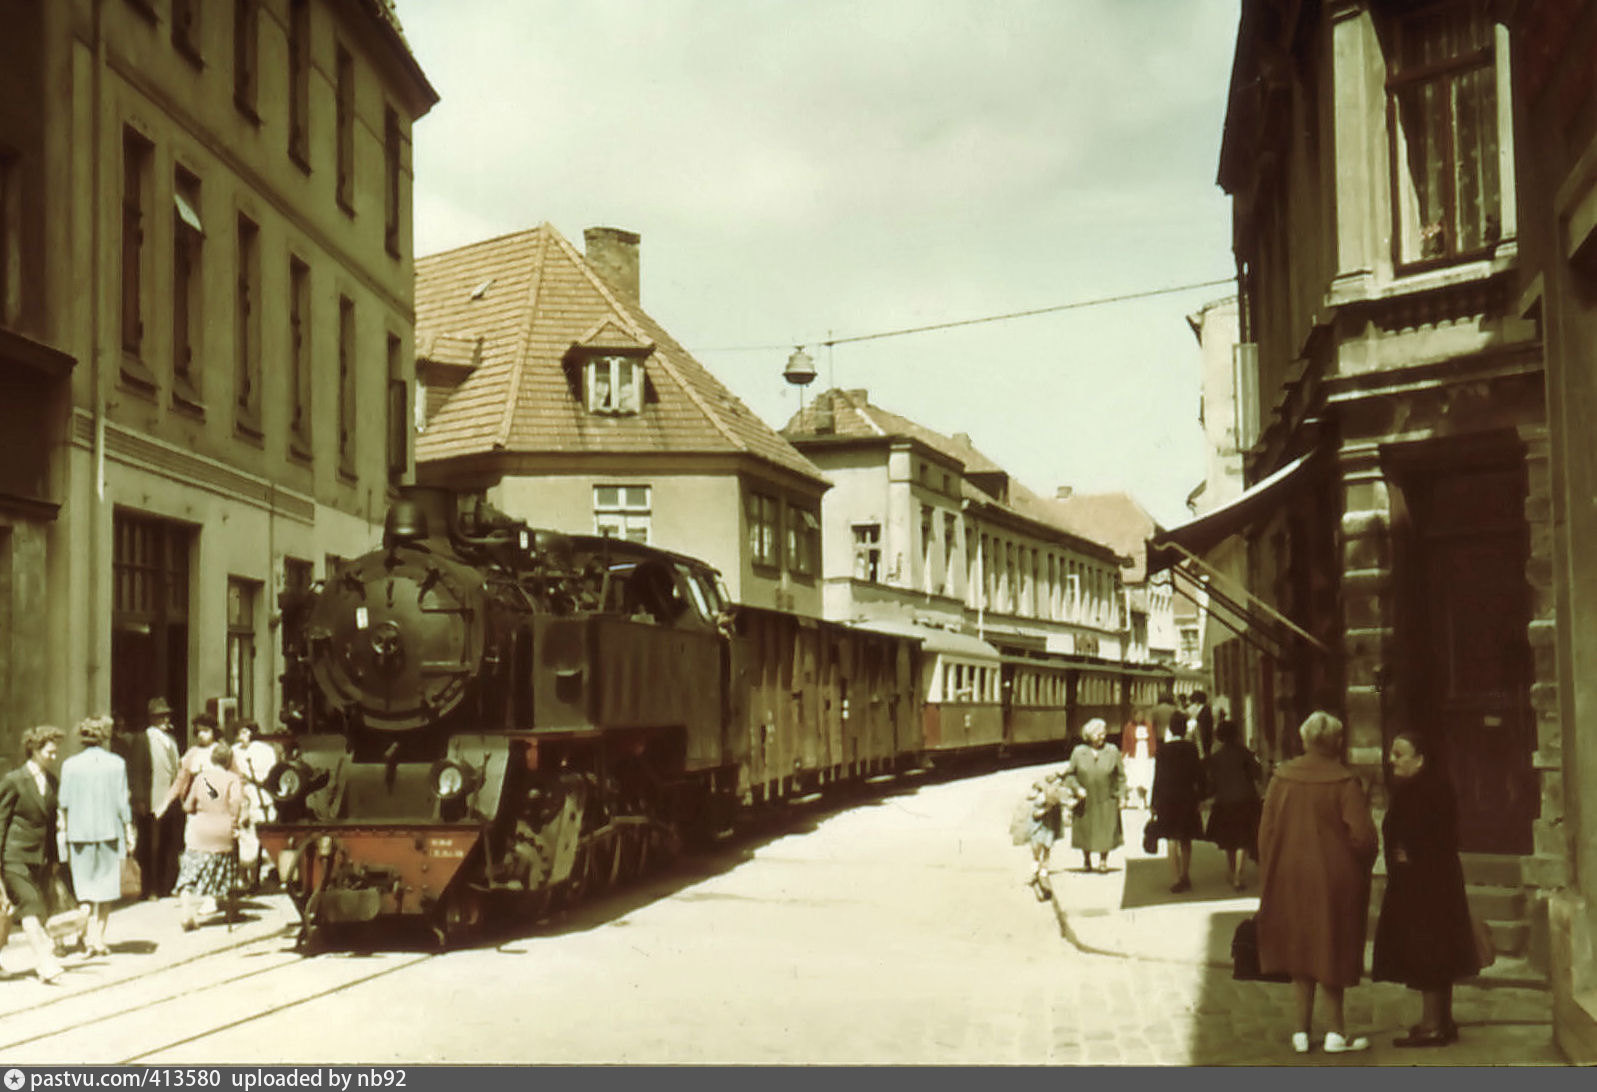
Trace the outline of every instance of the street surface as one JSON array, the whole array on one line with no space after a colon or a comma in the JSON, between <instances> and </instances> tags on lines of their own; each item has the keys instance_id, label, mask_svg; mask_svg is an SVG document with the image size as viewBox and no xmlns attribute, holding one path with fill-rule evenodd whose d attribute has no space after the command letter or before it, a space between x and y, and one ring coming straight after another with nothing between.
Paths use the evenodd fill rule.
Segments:
<instances>
[{"instance_id":1,"label":"street surface","mask_svg":"<svg viewBox=\"0 0 1597 1092\"><path fill-rule=\"evenodd\" d=\"M1033 767L944 783L912 782L844 811L812 810L676 866L667 873L498 945L437 955L425 950L299 957L281 932L123 979L82 967L70 995L19 978L14 988L38 990L46 1002L0 1015L0 1057L8 1064L55 1062L411 1063L442 1062L707 1064L1289 1064L1290 994L1286 987L1238 982L1202 963L1083 954L1062 938L1056 911L1024 886L1030 853L1009 843L1009 810L1037 772ZM1365 987L1348 994L1351 1026L1375 1036L1397 1033L1413 1005L1402 989ZM1497 1006L1500 1022L1519 1021L1524 1043L1545 1039L1545 994L1515 989L1478 1002L1461 994L1459 1020L1485 1019L1470 1005ZM1123 882L1122 854L1108 876L1077 873L1077 856L1063 847L1054 860L1061 891L1097 898ZM1557 1055L1528 1049L1498 1062L1553 1060ZM1315 1056L1317 1064L1358 1064L1372 1059Z\"/></svg>"}]
</instances>

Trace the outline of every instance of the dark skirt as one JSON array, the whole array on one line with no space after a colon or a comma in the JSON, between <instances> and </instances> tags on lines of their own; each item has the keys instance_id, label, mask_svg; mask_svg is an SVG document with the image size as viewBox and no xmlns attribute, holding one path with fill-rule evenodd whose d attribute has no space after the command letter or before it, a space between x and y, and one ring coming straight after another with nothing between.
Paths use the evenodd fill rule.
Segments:
<instances>
[{"instance_id":1,"label":"dark skirt","mask_svg":"<svg viewBox=\"0 0 1597 1092\"><path fill-rule=\"evenodd\" d=\"M236 854L231 851L220 853L185 850L180 859L179 877L175 889L177 893L186 893L210 897L225 897L238 886L238 871Z\"/></svg>"},{"instance_id":2,"label":"dark skirt","mask_svg":"<svg viewBox=\"0 0 1597 1092\"><path fill-rule=\"evenodd\" d=\"M1246 850L1250 857L1257 859L1258 855L1257 837L1262 810L1261 802L1255 799L1250 801L1232 802L1216 802L1212 806L1205 835L1206 840L1214 843L1224 851Z\"/></svg>"},{"instance_id":3,"label":"dark skirt","mask_svg":"<svg viewBox=\"0 0 1597 1092\"><path fill-rule=\"evenodd\" d=\"M49 916L49 864L35 864L7 863L3 870L3 881L6 893L14 906L14 913L17 918L35 917L42 921Z\"/></svg>"},{"instance_id":4,"label":"dark skirt","mask_svg":"<svg viewBox=\"0 0 1597 1092\"><path fill-rule=\"evenodd\" d=\"M1193 840L1203 838L1203 823L1197 804L1192 803L1181 807L1155 812L1154 820L1159 837L1176 840Z\"/></svg>"}]
</instances>

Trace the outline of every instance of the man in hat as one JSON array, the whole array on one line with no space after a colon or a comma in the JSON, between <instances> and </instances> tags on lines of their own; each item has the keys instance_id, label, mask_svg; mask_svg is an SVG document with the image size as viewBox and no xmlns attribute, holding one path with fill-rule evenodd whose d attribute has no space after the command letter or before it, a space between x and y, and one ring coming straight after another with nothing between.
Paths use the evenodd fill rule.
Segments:
<instances>
[{"instance_id":1,"label":"man in hat","mask_svg":"<svg viewBox=\"0 0 1597 1092\"><path fill-rule=\"evenodd\" d=\"M151 784L151 755L144 731L117 714L114 719L111 751L124 760L135 834L130 853L140 871L140 897L148 896L153 890L150 862L150 845L152 837Z\"/></svg>"},{"instance_id":2,"label":"man in hat","mask_svg":"<svg viewBox=\"0 0 1597 1092\"><path fill-rule=\"evenodd\" d=\"M176 882L178 859L182 851L183 817L181 809L160 810L160 802L165 800L178 773L180 761L179 749L173 737L172 709L164 697L155 697L148 702L148 726L145 734L148 748L150 777L149 796L154 813L150 820L147 865L143 873L143 886L147 897L168 896Z\"/></svg>"}]
</instances>

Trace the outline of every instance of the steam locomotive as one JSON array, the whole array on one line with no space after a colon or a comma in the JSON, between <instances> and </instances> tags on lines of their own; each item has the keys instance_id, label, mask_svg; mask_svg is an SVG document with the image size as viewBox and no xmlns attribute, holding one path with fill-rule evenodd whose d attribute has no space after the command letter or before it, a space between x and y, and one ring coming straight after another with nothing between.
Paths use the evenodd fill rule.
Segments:
<instances>
[{"instance_id":1,"label":"steam locomotive","mask_svg":"<svg viewBox=\"0 0 1597 1092\"><path fill-rule=\"evenodd\" d=\"M1110 665L1053 666L1052 705L1042 707L1035 663L993 663L990 694L944 687L944 678L976 678L976 668L954 664L965 650L925 647L921 638L729 604L714 570L697 559L618 539L535 530L467 494L411 486L388 512L381 547L343 565L314 590L282 595L284 714L292 741L266 781L278 814L258 832L303 917L302 941L386 919L426 923L444 944L468 938L493 916L529 920L645 871L653 861L727 826L738 808L787 800L833 783L898 772L940 757L1028 747L1044 753L1060 751L1089 699L1124 708L1149 681Z\"/></svg>"}]
</instances>

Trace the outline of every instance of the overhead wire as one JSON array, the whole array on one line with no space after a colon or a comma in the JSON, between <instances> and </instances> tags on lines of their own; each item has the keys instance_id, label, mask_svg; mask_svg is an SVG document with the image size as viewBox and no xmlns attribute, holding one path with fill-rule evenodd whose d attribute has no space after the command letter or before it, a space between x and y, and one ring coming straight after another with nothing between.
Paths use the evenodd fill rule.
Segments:
<instances>
[{"instance_id":1,"label":"overhead wire","mask_svg":"<svg viewBox=\"0 0 1597 1092\"><path fill-rule=\"evenodd\" d=\"M802 342L828 348L842 344L860 342L1008 320L1128 301L1236 283L1234 276L1071 302L1062 304L995 315L937 323L865 334ZM773 351L788 348L792 343L767 345L732 346L698 349L697 352Z\"/></svg>"}]
</instances>

